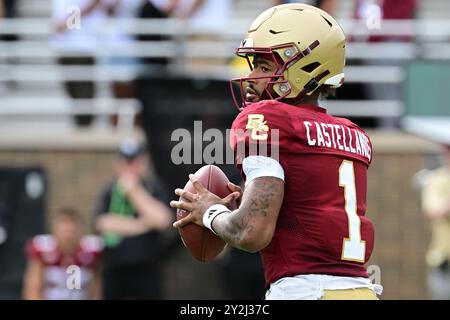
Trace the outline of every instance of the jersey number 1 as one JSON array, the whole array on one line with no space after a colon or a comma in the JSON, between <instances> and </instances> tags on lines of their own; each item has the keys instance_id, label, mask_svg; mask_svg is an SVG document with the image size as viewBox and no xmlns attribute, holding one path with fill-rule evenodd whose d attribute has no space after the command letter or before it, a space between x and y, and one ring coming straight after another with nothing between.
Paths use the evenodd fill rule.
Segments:
<instances>
[{"instance_id":1,"label":"jersey number 1","mask_svg":"<svg viewBox=\"0 0 450 320\"><path fill-rule=\"evenodd\" d=\"M365 241L361 241L361 222L359 217L357 214L357 205L355 181L355 176L353 162L344 160L339 169L339 186L344 188L345 206L345 211L347 215L348 221L349 237L343 239L343 244L341 258L343 260L347 260L360 262L364 262L365 254Z\"/></svg>"}]
</instances>

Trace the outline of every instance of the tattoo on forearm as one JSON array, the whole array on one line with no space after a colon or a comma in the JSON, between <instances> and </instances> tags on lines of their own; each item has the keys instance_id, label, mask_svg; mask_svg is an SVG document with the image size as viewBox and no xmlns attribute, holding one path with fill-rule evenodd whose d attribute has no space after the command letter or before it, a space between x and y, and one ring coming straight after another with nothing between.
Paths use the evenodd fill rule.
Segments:
<instances>
[{"instance_id":1,"label":"tattoo on forearm","mask_svg":"<svg viewBox=\"0 0 450 320\"><path fill-rule=\"evenodd\" d=\"M271 199L276 192L277 184L274 183L276 178L269 178L261 179L255 187L255 193L252 198L250 208L249 208L251 216L261 214L259 215L267 216L267 210L269 207Z\"/></svg>"},{"instance_id":2,"label":"tattoo on forearm","mask_svg":"<svg viewBox=\"0 0 450 320\"><path fill-rule=\"evenodd\" d=\"M249 217L241 214L237 214L231 217L228 224L225 225L225 227L221 233L222 237L229 243L234 246L238 244L247 230L250 231L254 228L249 221Z\"/></svg>"},{"instance_id":3,"label":"tattoo on forearm","mask_svg":"<svg viewBox=\"0 0 450 320\"><path fill-rule=\"evenodd\" d=\"M248 199L244 199L238 211L233 213L227 217L227 223L222 224L220 230L218 230L224 240L234 246L238 246L243 237L252 233L254 229L254 219L259 216L267 217L271 203L276 195L279 195L281 191L277 182L279 179L272 177L265 177L265 178L255 180L251 188L252 189Z\"/></svg>"}]
</instances>

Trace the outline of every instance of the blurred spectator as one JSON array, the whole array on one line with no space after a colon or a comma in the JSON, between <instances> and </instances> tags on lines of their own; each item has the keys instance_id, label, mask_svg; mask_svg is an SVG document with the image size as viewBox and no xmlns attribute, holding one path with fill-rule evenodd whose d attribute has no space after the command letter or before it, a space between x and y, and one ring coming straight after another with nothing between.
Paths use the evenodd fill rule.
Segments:
<instances>
[{"instance_id":1,"label":"blurred spectator","mask_svg":"<svg viewBox=\"0 0 450 320\"><path fill-rule=\"evenodd\" d=\"M141 147L134 140L126 140L120 144L119 158L117 159L116 168L117 177L101 194L96 212L96 229L103 234L105 244L103 278L105 299L163 299L161 278L160 257L164 253L163 230L169 227L172 219L172 215L169 209L164 203L168 203L168 195L159 181L155 179L148 181L143 179L146 168L146 158Z\"/></svg>"},{"instance_id":2,"label":"blurred spectator","mask_svg":"<svg viewBox=\"0 0 450 320\"><path fill-rule=\"evenodd\" d=\"M196 30L202 31L206 30L210 33L216 33L220 34L227 25L231 16L233 4L231 0L181 0L174 11L174 16L187 20L188 24Z\"/></svg>"},{"instance_id":3,"label":"blurred spectator","mask_svg":"<svg viewBox=\"0 0 450 320\"><path fill-rule=\"evenodd\" d=\"M396 0L356 0L354 16L357 19L366 21L367 19L371 19L371 16L378 12L382 22L382 20L394 20L415 19L420 0L404 0L400 1ZM406 36L400 36L390 35L388 36L384 35L382 36L370 36L367 40L370 42L396 42L411 41L412 39Z\"/></svg>"},{"instance_id":4,"label":"blurred spectator","mask_svg":"<svg viewBox=\"0 0 450 320\"><path fill-rule=\"evenodd\" d=\"M354 14L354 18L361 21L361 24L355 26L358 28L368 28L373 25L374 29L383 28L383 21L388 20L397 20L414 19L419 5L420 0L355 0ZM363 90L366 99L375 100L394 100L399 101L403 99L402 88L398 85L390 83L365 83ZM350 40L368 42L372 43L377 42L409 42L414 40L411 36L385 35L365 35L363 36L355 36ZM401 66L402 62L395 59L365 59L360 61L354 61L352 65L387 66ZM399 126L397 118L381 117L378 121L378 126L386 128L395 128Z\"/></svg>"},{"instance_id":5,"label":"blurred spectator","mask_svg":"<svg viewBox=\"0 0 450 320\"><path fill-rule=\"evenodd\" d=\"M159 19L168 18L180 0L103 0L108 2L109 6L109 14L111 18L124 21L134 18L151 19ZM141 75L162 76L167 76L167 66L170 60L166 57L157 57L147 56L142 58L123 56L113 56L106 62L112 65L119 65L127 68L127 72L133 74L136 78ZM141 41L169 41L171 36L152 33L134 35L121 31L121 23L116 23L109 26L109 30L108 34L109 38L109 52L116 52L121 49L132 46L136 40ZM112 90L115 98L121 99L128 98L136 98L136 93L135 82L131 78L130 81L114 81L112 84ZM116 114L112 118L113 125L117 125L118 118Z\"/></svg>"},{"instance_id":6,"label":"blurred spectator","mask_svg":"<svg viewBox=\"0 0 450 320\"><path fill-rule=\"evenodd\" d=\"M138 14L139 18L146 19L162 19L170 17L177 6L180 0L145 0L140 7ZM145 73L159 76L166 75L166 68L169 61L168 57L146 57L141 60L146 66ZM170 37L167 35L153 34L138 34L136 38L140 41L169 41Z\"/></svg>"},{"instance_id":7,"label":"blurred spectator","mask_svg":"<svg viewBox=\"0 0 450 320\"><path fill-rule=\"evenodd\" d=\"M233 26L229 25L233 9L233 0L182 0L174 10L173 17L181 19L185 25L185 29L190 34L179 34L177 40L181 41L185 40L194 45L202 45L207 49L205 42L209 43L209 47L214 47L214 43L223 40L224 31ZM195 72L208 65L221 65L227 63L227 59L220 57L210 57L206 59L205 57L191 57L183 55L177 57L176 63L178 71Z\"/></svg>"},{"instance_id":8,"label":"blurred spectator","mask_svg":"<svg viewBox=\"0 0 450 320\"><path fill-rule=\"evenodd\" d=\"M0 17L13 18L17 17L17 5L19 1L20 0L0 0Z\"/></svg>"},{"instance_id":9,"label":"blurred spectator","mask_svg":"<svg viewBox=\"0 0 450 320\"><path fill-rule=\"evenodd\" d=\"M19 0L0 0L0 18L16 18L17 16L17 5L19 2ZM7 40L17 40L17 36L15 35L1 35L0 39Z\"/></svg>"},{"instance_id":10,"label":"blurred spectator","mask_svg":"<svg viewBox=\"0 0 450 320\"><path fill-rule=\"evenodd\" d=\"M108 66L116 67L120 67L119 72L132 75L129 80L113 80L111 84L114 97L118 99L135 98L136 96L133 80L137 77L138 72L142 70L139 65L139 58L131 56L117 56L116 53L124 48L132 48L136 39L134 35L122 30L122 26L129 23L129 20L137 18L140 8L149 0L103 0L108 2L108 13L110 18L114 20L114 23L109 24L107 36L108 42L108 52L114 54L107 58L105 62ZM114 114L111 118L112 125L116 126L118 122L118 116ZM117 74L115 69L112 74Z\"/></svg>"},{"instance_id":11,"label":"blurred spectator","mask_svg":"<svg viewBox=\"0 0 450 320\"><path fill-rule=\"evenodd\" d=\"M134 40L133 35L121 30L122 22L124 23L129 22L130 19L135 19L138 15L142 5L148 2L148 0L107 0L108 6L108 15L119 23L114 23L108 26L108 36L109 44L108 49L114 52L119 49L126 47L133 43ZM137 58L133 57L110 57L111 64L126 64L132 66L136 66L137 62Z\"/></svg>"},{"instance_id":12,"label":"blurred spectator","mask_svg":"<svg viewBox=\"0 0 450 320\"><path fill-rule=\"evenodd\" d=\"M0 0L0 18L6 18L8 19L17 17L17 5L19 2L19 0ZM0 41L17 41L19 38L17 34L0 34ZM16 81L9 80L4 82L4 85L10 89L16 89L17 85ZM4 63L9 64L14 64L19 62L18 58L9 56L11 57L5 57Z\"/></svg>"},{"instance_id":13,"label":"blurred spectator","mask_svg":"<svg viewBox=\"0 0 450 320\"><path fill-rule=\"evenodd\" d=\"M52 233L45 235L37 235L27 243L26 249L27 257L27 266L24 278L23 299L70 300L100 299L101 295L100 272L100 261L102 246L102 242L99 237L92 235L82 236L82 220L78 212L70 208L62 208L53 218L51 224Z\"/></svg>"},{"instance_id":14,"label":"blurred spectator","mask_svg":"<svg viewBox=\"0 0 450 320\"><path fill-rule=\"evenodd\" d=\"M59 59L59 64L67 66L94 66L95 62L95 51L97 50L99 37L98 31L107 16L109 8L109 3L98 0L53 0L53 18L55 26L55 34L53 43L62 55ZM70 97L74 99L91 99L95 97L95 84L93 80L85 80L83 81L65 81L65 88ZM93 115L75 115L75 123L80 126L87 126L91 124L93 119ZM91 76L94 76L93 70Z\"/></svg>"},{"instance_id":15,"label":"blurred spectator","mask_svg":"<svg viewBox=\"0 0 450 320\"><path fill-rule=\"evenodd\" d=\"M429 268L428 279L428 288L432 299L450 299L450 197L450 145L447 145L445 155L445 164L427 175L422 186L422 209L426 216L430 219L431 227L431 242L426 257L426 261Z\"/></svg>"}]
</instances>

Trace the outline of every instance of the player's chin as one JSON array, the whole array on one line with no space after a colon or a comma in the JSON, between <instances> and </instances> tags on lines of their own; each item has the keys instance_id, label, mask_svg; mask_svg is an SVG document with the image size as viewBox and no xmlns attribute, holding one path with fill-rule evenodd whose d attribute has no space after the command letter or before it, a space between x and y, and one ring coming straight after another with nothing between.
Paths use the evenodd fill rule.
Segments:
<instances>
[{"instance_id":1,"label":"player's chin","mask_svg":"<svg viewBox=\"0 0 450 320\"><path fill-rule=\"evenodd\" d=\"M245 99L246 102L249 103L255 103L259 101L260 101L260 97L259 96L255 94L251 94L247 93Z\"/></svg>"}]
</instances>

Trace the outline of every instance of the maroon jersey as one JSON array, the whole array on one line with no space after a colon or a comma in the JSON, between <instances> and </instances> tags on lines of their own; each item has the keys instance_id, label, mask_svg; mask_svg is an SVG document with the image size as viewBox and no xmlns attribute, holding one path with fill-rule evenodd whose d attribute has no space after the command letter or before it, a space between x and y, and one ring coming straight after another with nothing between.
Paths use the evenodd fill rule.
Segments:
<instances>
[{"instance_id":1,"label":"maroon jersey","mask_svg":"<svg viewBox=\"0 0 450 320\"><path fill-rule=\"evenodd\" d=\"M271 283L283 277L305 274L322 274L339 276L368 277L364 264L370 259L374 243L374 226L365 216L366 204L367 171L372 155L372 147L369 137L356 125L346 119L333 117L320 107L313 105L294 106L275 101L261 101L246 108L239 114L232 125L231 146L236 153L236 164L241 169L242 159L250 154L256 154L273 157L281 163L285 173L285 192L274 235L270 244L261 251L266 282ZM259 144L258 148L250 148L255 144ZM266 142L269 148L262 147ZM261 149L267 153L261 154Z\"/></svg>"},{"instance_id":2,"label":"maroon jersey","mask_svg":"<svg viewBox=\"0 0 450 320\"><path fill-rule=\"evenodd\" d=\"M39 235L34 237L27 243L26 250L28 257L40 260L45 266L59 266L76 265L82 267L92 267L100 262L101 255L103 248L103 244L101 240L98 236L90 235L85 236L80 239L80 242L73 254L69 257L65 256L59 249L55 238L51 235Z\"/></svg>"},{"instance_id":3,"label":"maroon jersey","mask_svg":"<svg viewBox=\"0 0 450 320\"><path fill-rule=\"evenodd\" d=\"M44 265L43 276L44 285L43 292L44 299L55 300L83 300L89 298L88 287L94 276L94 270L100 263L103 246L101 238L93 235L88 235L83 237L73 254L65 256L58 246L56 239L51 235L39 235L32 238L26 245L26 251L28 259L37 259ZM70 276L74 271L73 267L79 268L80 282L78 289L71 289L67 286L67 282Z\"/></svg>"}]
</instances>

